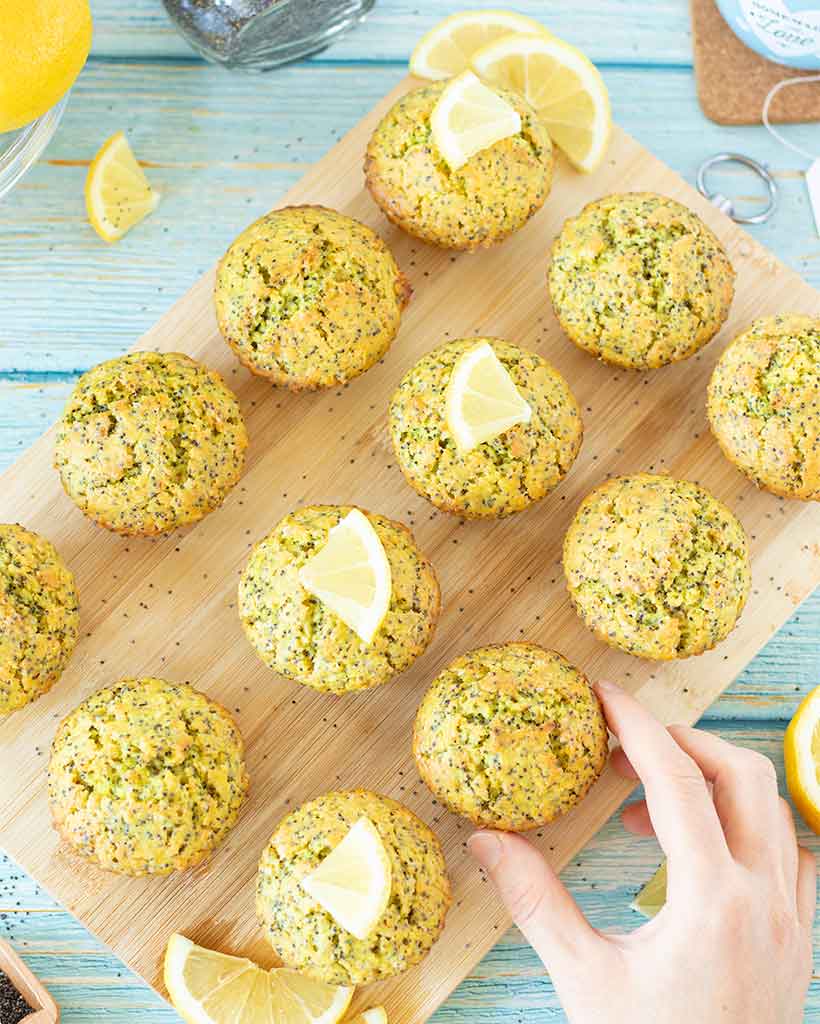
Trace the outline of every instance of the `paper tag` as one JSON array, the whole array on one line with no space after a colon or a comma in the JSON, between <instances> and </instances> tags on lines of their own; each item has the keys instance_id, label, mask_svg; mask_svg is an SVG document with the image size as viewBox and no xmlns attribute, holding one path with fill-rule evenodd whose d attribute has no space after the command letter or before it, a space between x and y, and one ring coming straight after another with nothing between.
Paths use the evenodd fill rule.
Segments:
<instances>
[{"instance_id":1,"label":"paper tag","mask_svg":"<svg viewBox=\"0 0 820 1024\"><path fill-rule=\"evenodd\" d=\"M808 189L810 202L818 235L820 237L820 158L815 159L807 170L805 175Z\"/></svg>"}]
</instances>

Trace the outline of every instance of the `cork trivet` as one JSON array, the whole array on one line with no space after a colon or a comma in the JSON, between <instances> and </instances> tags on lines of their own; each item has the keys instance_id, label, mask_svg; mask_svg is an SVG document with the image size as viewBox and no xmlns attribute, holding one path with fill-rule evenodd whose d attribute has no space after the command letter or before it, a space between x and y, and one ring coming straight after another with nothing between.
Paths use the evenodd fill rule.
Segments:
<instances>
[{"instance_id":1,"label":"cork trivet","mask_svg":"<svg viewBox=\"0 0 820 1024\"><path fill-rule=\"evenodd\" d=\"M755 53L737 38L718 10L714 0L691 0L695 72L699 101L706 116L717 123L726 125L759 124L764 101L771 88L782 80L809 73L769 61ZM773 123L790 123L820 120L820 81L791 87L780 91L773 99L768 115Z\"/></svg>"}]
</instances>

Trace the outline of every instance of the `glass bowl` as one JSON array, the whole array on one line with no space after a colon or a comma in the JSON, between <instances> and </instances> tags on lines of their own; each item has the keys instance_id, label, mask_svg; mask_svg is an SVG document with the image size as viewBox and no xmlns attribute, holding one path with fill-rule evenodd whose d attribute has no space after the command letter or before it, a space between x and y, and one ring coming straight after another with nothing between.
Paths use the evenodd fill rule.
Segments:
<instances>
[{"instance_id":1,"label":"glass bowl","mask_svg":"<svg viewBox=\"0 0 820 1024\"><path fill-rule=\"evenodd\" d=\"M167 12L182 35L206 59L228 68L255 71L269 70L317 52L353 27L372 9L377 0L163 0Z\"/></svg>"},{"instance_id":2,"label":"glass bowl","mask_svg":"<svg viewBox=\"0 0 820 1024\"><path fill-rule=\"evenodd\" d=\"M60 121L68 101L67 93L56 105L32 123L17 131L0 134L0 198L7 194L37 160L53 136Z\"/></svg>"}]
</instances>

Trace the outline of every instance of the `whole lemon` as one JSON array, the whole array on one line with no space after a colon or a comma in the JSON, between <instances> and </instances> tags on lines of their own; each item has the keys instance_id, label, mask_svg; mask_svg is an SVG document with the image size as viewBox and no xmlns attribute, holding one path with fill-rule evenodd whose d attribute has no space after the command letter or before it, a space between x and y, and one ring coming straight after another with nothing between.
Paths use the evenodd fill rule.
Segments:
<instances>
[{"instance_id":1,"label":"whole lemon","mask_svg":"<svg viewBox=\"0 0 820 1024\"><path fill-rule=\"evenodd\" d=\"M18 129L36 119L56 104L72 85L86 61L91 44L92 22L89 0L2 0L0 10L0 133Z\"/></svg>"}]
</instances>

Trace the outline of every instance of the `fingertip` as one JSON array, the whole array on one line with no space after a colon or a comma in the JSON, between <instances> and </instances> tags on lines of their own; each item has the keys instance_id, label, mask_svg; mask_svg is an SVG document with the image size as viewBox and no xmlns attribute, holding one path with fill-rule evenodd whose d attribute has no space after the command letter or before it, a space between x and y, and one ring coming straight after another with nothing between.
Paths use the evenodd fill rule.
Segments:
<instances>
[{"instance_id":1,"label":"fingertip","mask_svg":"<svg viewBox=\"0 0 820 1024\"><path fill-rule=\"evenodd\" d=\"M497 865L501 858L503 851L502 841L498 833L488 830L479 830L469 837L467 843L469 852L478 863L486 870L491 872Z\"/></svg>"},{"instance_id":2,"label":"fingertip","mask_svg":"<svg viewBox=\"0 0 820 1024\"><path fill-rule=\"evenodd\" d=\"M593 683L593 688L598 695L611 695L625 692L618 684L608 680L598 680Z\"/></svg>"}]
</instances>

